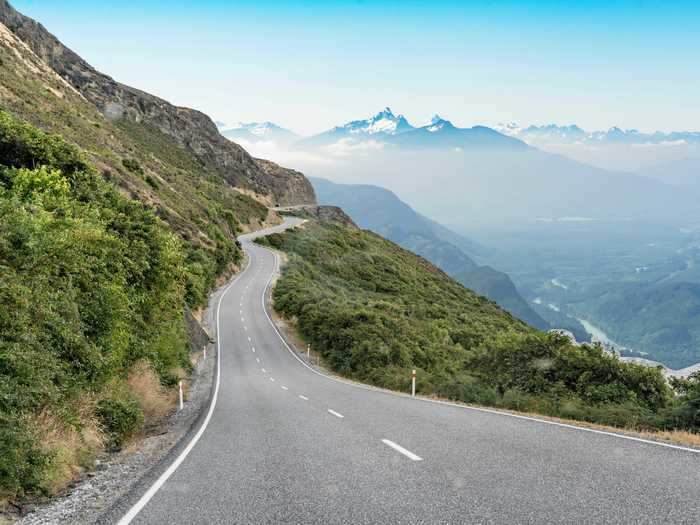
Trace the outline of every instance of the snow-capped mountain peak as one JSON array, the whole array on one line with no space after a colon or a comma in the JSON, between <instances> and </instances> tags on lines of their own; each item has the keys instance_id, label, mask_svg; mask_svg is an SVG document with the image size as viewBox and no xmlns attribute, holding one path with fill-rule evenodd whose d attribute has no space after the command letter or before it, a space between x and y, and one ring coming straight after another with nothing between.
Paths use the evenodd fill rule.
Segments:
<instances>
[{"instance_id":1,"label":"snow-capped mountain peak","mask_svg":"<svg viewBox=\"0 0 700 525\"><path fill-rule=\"evenodd\" d=\"M432 117L429 125L424 128L430 132L436 132L446 128L453 127L452 123L449 121L444 119L437 114Z\"/></svg>"},{"instance_id":2,"label":"snow-capped mountain peak","mask_svg":"<svg viewBox=\"0 0 700 525\"><path fill-rule=\"evenodd\" d=\"M269 121L264 122L240 122L224 130L221 130L222 135L232 140L236 140L253 142L268 141L274 141L282 143L290 143L299 137L289 130L281 127Z\"/></svg>"},{"instance_id":3,"label":"snow-capped mountain peak","mask_svg":"<svg viewBox=\"0 0 700 525\"><path fill-rule=\"evenodd\" d=\"M261 137L266 135L275 130L283 129L272 122L267 121L265 122L249 122L251 123L238 122L229 129L242 130L246 130L252 134Z\"/></svg>"},{"instance_id":4,"label":"snow-capped mountain peak","mask_svg":"<svg viewBox=\"0 0 700 525\"><path fill-rule=\"evenodd\" d=\"M346 131L354 135L361 134L371 135L378 134L386 134L391 135L403 132L414 128L408 122L403 115L395 115L388 106L369 119L353 121L334 129L340 131Z\"/></svg>"}]
</instances>

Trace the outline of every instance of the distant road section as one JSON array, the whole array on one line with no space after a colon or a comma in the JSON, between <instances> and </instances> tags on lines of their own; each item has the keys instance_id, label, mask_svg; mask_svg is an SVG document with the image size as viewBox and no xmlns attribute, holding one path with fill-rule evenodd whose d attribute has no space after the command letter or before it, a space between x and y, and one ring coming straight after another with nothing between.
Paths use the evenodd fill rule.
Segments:
<instances>
[{"instance_id":1,"label":"distant road section","mask_svg":"<svg viewBox=\"0 0 700 525\"><path fill-rule=\"evenodd\" d=\"M353 385L323 376L307 366L285 346L265 311L264 296L278 265L276 254L252 242L258 233L240 237L251 262L221 298L219 308L220 375L216 403L193 445L162 471L167 472L136 495L121 523L157 524L272 523L554 523L697 523L700 515L700 453L526 418L401 396ZM292 218L262 234L294 226L301 221Z\"/></svg>"}]
</instances>

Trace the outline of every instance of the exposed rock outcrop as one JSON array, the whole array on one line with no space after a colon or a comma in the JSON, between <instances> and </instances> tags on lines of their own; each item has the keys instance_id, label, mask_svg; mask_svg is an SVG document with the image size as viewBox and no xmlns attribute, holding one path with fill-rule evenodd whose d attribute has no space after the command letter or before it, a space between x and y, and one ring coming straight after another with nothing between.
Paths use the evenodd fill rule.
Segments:
<instances>
[{"instance_id":1,"label":"exposed rock outcrop","mask_svg":"<svg viewBox=\"0 0 700 525\"><path fill-rule=\"evenodd\" d=\"M270 196L280 204L307 204L316 202L311 186L300 173L280 168L271 173L254 160L243 148L220 135L214 122L206 115L193 109L177 107L157 97L118 82L95 69L78 55L65 46L39 23L19 13L5 0L0 0L0 21L85 98L94 104L107 119L115 120L125 118L138 122L145 122L174 139L180 146L190 149L200 161L218 173L233 186L249 189L257 193Z\"/></svg>"},{"instance_id":2,"label":"exposed rock outcrop","mask_svg":"<svg viewBox=\"0 0 700 525\"><path fill-rule=\"evenodd\" d=\"M266 174L268 182L276 199L275 206L282 206L306 204L316 204L316 199L314 189L305 176L300 172L290 169L282 167L275 163L267 160L259 159L254 159L262 171Z\"/></svg>"},{"instance_id":3,"label":"exposed rock outcrop","mask_svg":"<svg viewBox=\"0 0 700 525\"><path fill-rule=\"evenodd\" d=\"M342 208L336 206L322 205L304 205L300 206L293 206L277 208L278 211L300 217L316 220L323 223L334 223L339 224L353 228L359 229L350 216L345 213Z\"/></svg>"}]
</instances>

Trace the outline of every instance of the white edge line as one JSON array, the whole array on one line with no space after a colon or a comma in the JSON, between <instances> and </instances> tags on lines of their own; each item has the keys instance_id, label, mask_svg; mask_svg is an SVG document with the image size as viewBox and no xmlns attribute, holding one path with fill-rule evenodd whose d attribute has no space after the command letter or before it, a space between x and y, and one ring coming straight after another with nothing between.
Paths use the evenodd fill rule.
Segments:
<instances>
[{"instance_id":1,"label":"white edge line","mask_svg":"<svg viewBox=\"0 0 700 525\"><path fill-rule=\"evenodd\" d=\"M117 523L119 525L128 525L148 503L189 454L201 437L206 429L212 417L216 404L220 385L221 355L220 306L223 298L240 277L245 274L250 267L251 259L249 256L245 270L233 279L219 297L217 304L216 315L217 359L217 367L216 380L214 392L208 412L204 421L195 435L180 454L141 497Z\"/></svg>"},{"instance_id":2,"label":"white edge line","mask_svg":"<svg viewBox=\"0 0 700 525\"><path fill-rule=\"evenodd\" d=\"M525 420L578 431L592 433L665 448L700 454L700 449L687 447L601 430L548 420L530 416L515 414L487 408L464 405L452 402L417 397L413 398L409 395L355 383L326 375L311 367L300 358L289 346L280 333L277 327L268 314L266 300L266 296L274 275L279 271L279 258L276 251L259 246L260 249L271 252L275 260L275 267L263 291L262 300L263 310L268 321L275 331L278 337L289 352L301 365L317 375L329 380L356 388L396 397L408 398L423 402L456 407L464 410L468 410Z\"/></svg>"},{"instance_id":3,"label":"white edge line","mask_svg":"<svg viewBox=\"0 0 700 525\"><path fill-rule=\"evenodd\" d=\"M343 418L345 417L341 414L331 409L326 410L331 414L339 418Z\"/></svg>"},{"instance_id":4,"label":"white edge line","mask_svg":"<svg viewBox=\"0 0 700 525\"><path fill-rule=\"evenodd\" d=\"M404 455L410 459L414 461L422 461L423 458L404 448L394 442L387 439L382 439L381 441L388 446L399 452Z\"/></svg>"}]
</instances>

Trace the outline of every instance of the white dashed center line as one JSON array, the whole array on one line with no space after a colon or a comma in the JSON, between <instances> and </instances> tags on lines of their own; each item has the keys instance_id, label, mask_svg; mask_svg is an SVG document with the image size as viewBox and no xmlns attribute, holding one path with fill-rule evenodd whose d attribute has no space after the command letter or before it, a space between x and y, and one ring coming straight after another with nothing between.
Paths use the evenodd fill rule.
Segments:
<instances>
[{"instance_id":1,"label":"white dashed center line","mask_svg":"<svg viewBox=\"0 0 700 525\"><path fill-rule=\"evenodd\" d=\"M271 377L270 376L270 381L273 382L275 381L275 379Z\"/></svg>"},{"instance_id":2,"label":"white dashed center line","mask_svg":"<svg viewBox=\"0 0 700 525\"><path fill-rule=\"evenodd\" d=\"M288 387L287 387L283 385L280 387L284 390L288 390Z\"/></svg>"},{"instance_id":3,"label":"white dashed center line","mask_svg":"<svg viewBox=\"0 0 700 525\"><path fill-rule=\"evenodd\" d=\"M307 401L310 399L302 395L299 395L298 397L303 400Z\"/></svg>"},{"instance_id":4,"label":"white dashed center line","mask_svg":"<svg viewBox=\"0 0 700 525\"><path fill-rule=\"evenodd\" d=\"M404 448L390 440L386 439L382 439L383 443L404 455L410 459L414 461L422 461L421 457Z\"/></svg>"},{"instance_id":5,"label":"white dashed center line","mask_svg":"<svg viewBox=\"0 0 700 525\"><path fill-rule=\"evenodd\" d=\"M339 418L343 418L345 417L341 414L331 409L328 409L328 412L333 415Z\"/></svg>"},{"instance_id":6,"label":"white dashed center line","mask_svg":"<svg viewBox=\"0 0 700 525\"><path fill-rule=\"evenodd\" d=\"M256 358L256 362L259 363L260 363L260 359L258 358Z\"/></svg>"},{"instance_id":7,"label":"white dashed center line","mask_svg":"<svg viewBox=\"0 0 700 525\"><path fill-rule=\"evenodd\" d=\"M261 369L263 373L267 373L266 369L264 368Z\"/></svg>"}]
</instances>

